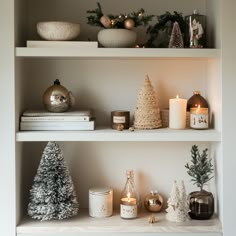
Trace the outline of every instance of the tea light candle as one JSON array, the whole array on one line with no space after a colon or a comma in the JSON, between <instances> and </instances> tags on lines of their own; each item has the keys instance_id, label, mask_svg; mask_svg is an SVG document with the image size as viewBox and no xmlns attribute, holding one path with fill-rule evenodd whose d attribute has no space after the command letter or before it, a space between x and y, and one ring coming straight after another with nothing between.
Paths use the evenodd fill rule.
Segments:
<instances>
[{"instance_id":1,"label":"tea light candle","mask_svg":"<svg viewBox=\"0 0 236 236\"><path fill-rule=\"evenodd\" d=\"M177 98L171 99L169 101L169 128L176 129L184 129L186 126L186 114L187 100L185 99L179 98L178 94L176 97Z\"/></svg>"},{"instance_id":2,"label":"tea light candle","mask_svg":"<svg viewBox=\"0 0 236 236\"><path fill-rule=\"evenodd\" d=\"M131 198L129 194L127 194L127 198L121 198L120 211L121 218L128 219L132 219L137 217L137 202L136 198Z\"/></svg>"},{"instance_id":3,"label":"tea light candle","mask_svg":"<svg viewBox=\"0 0 236 236\"><path fill-rule=\"evenodd\" d=\"M190 127L193 129L208 129L209 125L208 116L208 108L201 108L200 105L196 108L191 108L190 111Z\"/></svg>"}]
</instances>

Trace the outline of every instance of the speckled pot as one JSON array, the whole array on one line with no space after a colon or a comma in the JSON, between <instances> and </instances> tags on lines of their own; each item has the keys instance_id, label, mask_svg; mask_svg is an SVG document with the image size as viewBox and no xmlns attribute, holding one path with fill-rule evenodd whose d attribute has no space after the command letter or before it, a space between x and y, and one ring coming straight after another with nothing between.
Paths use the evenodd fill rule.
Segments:
<instances>
[{"instance_id":1,"label":"speckled pot","mask_svg":"<svg viewBox=\"0 0 236 236\"><path fill-rule=\"evenodd\" d=\"M37 32L42 39L53 41L65 41L75 39L80 33L80 24L76 23L67 22L57 21L52 21L50 22L41 22L37 23Z\"/></svg>"},{"instance_id":2,"label":"speckled pot","mask_svg":"<svg viewBox=\"0 0 236 236\"><path fill-rule=\"evenodd\" d=\"M124 29L102 29L104 30L100 30L98 34L98 40L100 44L104 47L109 48L123 48L134 47L136 42L137 35L135 31Z\"/></svg>"}]
</instances>

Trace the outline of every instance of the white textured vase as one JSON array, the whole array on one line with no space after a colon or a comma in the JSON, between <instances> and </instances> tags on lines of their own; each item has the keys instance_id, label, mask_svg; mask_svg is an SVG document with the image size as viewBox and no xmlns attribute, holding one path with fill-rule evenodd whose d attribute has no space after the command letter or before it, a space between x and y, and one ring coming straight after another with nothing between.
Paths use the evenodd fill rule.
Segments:
<instances>
[{"instance_id":1,"label":"white textured vase","mask_svg":"<svg viewBox=\"0 0 236 236\"><path fill-rule=\"evenodd\" d=\"M37 32L41 38L46 39L44 40L59 41L63 41L75 39L80 33L80 24L76 23L67 22L59 21L52 21L50 22L41 22L37 23Z\"/></svg>"},{"instance_id":2,"label":"white textured vase","mask_svg":"<svg viewBox=\"0 0 236 236\"><path fill-rule=\"evenodd\" d=\"M107 48L124 48L131 47L135 46L135 44L137 36L136 32L126 29L102 29L104 30L100 30L98 34L98 40L101 45Z\"/></svg>"}]
</instances>

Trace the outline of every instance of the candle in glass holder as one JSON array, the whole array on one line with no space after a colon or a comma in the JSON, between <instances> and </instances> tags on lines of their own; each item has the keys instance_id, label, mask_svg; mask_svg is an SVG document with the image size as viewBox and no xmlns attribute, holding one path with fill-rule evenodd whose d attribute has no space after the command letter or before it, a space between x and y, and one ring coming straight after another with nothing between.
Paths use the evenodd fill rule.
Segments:
<instances>
[{"instance_id":1,"label":"candle in glass holder","mask_svg":"<svg viewBox=\"0 0 236 236\"><path fill-rule=\"evenodd\" d=\"M137 217L137 199L132 197L130 197L130 192L129 194L128 192L127 197L121 198L120 212L121 218L128 219L132 219Z\"/></svg>"},{"instance_id":2,"label":"candle in glass holder","mask_svg":"<svg viewBox=\"0 0 236 236\"><path fill-rule=\"evenodd\" d=\"M121 195L120 204L120 214L121 218L126 219L133 219L137 217L138 213L139 196L134 183L134 173L132 170L128 170L127 172L126 170L126 183Z\"/></svg>"},{"instance_id":3,"label":"candle in glass holder","mask_svg":"<svg viewBox=\"0 0 236 236\"><path fill-rule=\"evenodd\" d=\"M169 128L176 129L184 129L186 126L186 114L187 100L185 99L179 98L178 94L176 97L177 98L171 99L169 101Z\"/></svg>"},{"instance_id":4,"label":"candle in glass holder","mask_svg":"<svg viewBox=\"0 0 236 236\"><path fill-rule=\"evenodd\" d=\"M196 108L191 108L190 111L190 127L193 129L208 129L209 127L208 109L209 108L201 108L200 105Z\"/></svg>"}]
</instances>

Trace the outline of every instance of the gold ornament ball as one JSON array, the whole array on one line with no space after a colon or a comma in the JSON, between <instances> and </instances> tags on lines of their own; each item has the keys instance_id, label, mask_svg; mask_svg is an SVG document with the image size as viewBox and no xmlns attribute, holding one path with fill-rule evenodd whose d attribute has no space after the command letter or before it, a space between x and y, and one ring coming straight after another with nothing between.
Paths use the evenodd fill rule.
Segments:
<instances>
[{"instance_id":1,"label":"gold ornament ball","mask_svg":"<svg viewBox=\"0 0 236 236\"><path fill-rule=\"evenodd\" d=\"M111 20L108 16L104 15L100 18L100 20L101 24L106 28L110 28L112 24Z\"/></svg>"},{"instance_id":2,"label":"gold ornament ball","mask_svg":"<svg viewBox=\"0 0 236 236\"><path fill-rule=\"evenodd\" d=\"M133 19L128 18L128 19L125 20L124 24L125 28L130 30L134 28L135 27L135 23Z\"/></svg>"},{"instance_id":3,"label":"gold ornament ball","mask_svg":"<svg viewBox=\"0 0 236 236\"><path fill-rule=\"evenodd\" d=\"M43 95L43 103L46 110L50 112L64 112L68 110L70 108L71 104L71 98L70 93L64 86L60 85L60 82L57 78L54 82L54 85L53 85L46 89L46 90Z\"/></svg>"},{"instance_id":4,"label":"gold ornament ball","mask_svg":"<svg viewBox=\"0 0 236 236\"><path fill-rule=\"evenodd\" d=\"M158 191L151 191L151 193L147 195L146 196L144 200L144 204L146 209L151 212L160 212L163 206L164 201L162 196L161 195L156 192Z\"/></svg>"}]
</instances>

